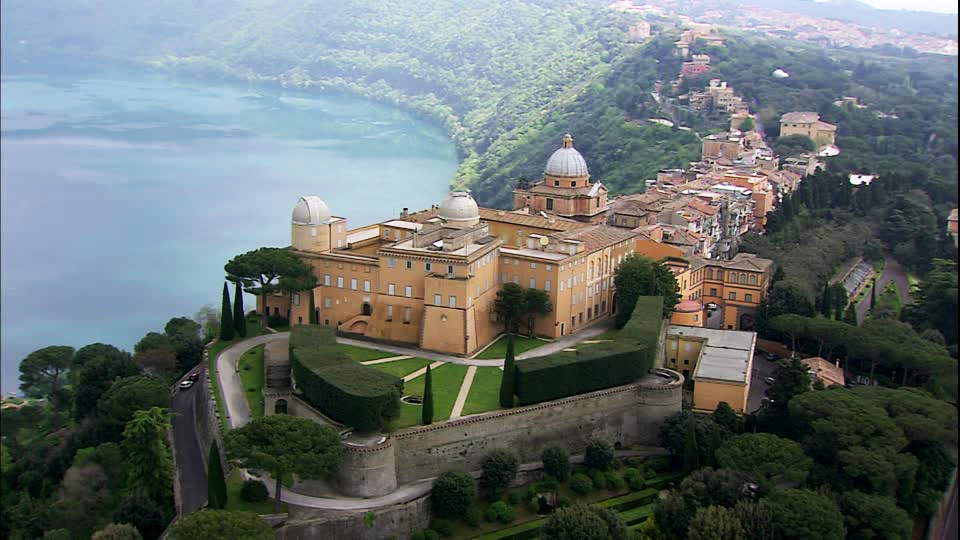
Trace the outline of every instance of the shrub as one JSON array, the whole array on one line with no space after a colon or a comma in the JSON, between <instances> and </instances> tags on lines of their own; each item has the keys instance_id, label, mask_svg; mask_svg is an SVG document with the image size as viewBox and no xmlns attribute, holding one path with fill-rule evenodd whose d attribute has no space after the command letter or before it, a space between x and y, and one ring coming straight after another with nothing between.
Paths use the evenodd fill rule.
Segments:
<instances>
[{"instance_id":1,"label":"shrub","mask_svg":"<svg viewBox=\"0 0 960 540\"><path fill-rule=\"evenodd\" d=\"M541 453L541 458L545 472L562 481L566 481L569 477L570 471L570 467L569 454L565 449L554 446L546 449Z\"/></svg>"},{"instance_id":2,"label":"shrub","mask_svg":"<svg viewBox=\"0 0 960 540\"><path fill-rule=\"evenodd\" d=\"M362 431L374 431L383 429L391 419L399 415L399 400L403 383L399 378L352 361L347 356L336 349L335 332L330 328L300 325L293 328L290 335L290 358L293 374L307 401L332 418Z\"/></svg>"},{"instance_id":3,"label":"shrub","mask_svg":"<svg viewBox=\"0 0 960 540\"><path fill-rule=\"evenodd\" d=\"M610 468L617 470L618 470L623 467L623 462L618 458L614 457L610 464Z\"/></svg>"},{"instance_id":4,"label":"shrub","mask_svg":"<svg viewBox=\"0 0 960 540\"><path fill-rule=\"evenodd\" d=\"M589 475L594 487L594 488L604 490L602 489L607 489L607 479L603 471L598 470L594 469L595 470L591 470Z\"/></svg>"},{"instance_id":5,"label":"shrub","mask_svg":"<svg viewBox=\"0 0 960 540\"><path fill-rule=\"evenodd\" d=\"M527 405L561 398L634 382L650 370L655 359L662 320L663 302L662 297L639 297L629 322L620 331L614 343L602 343L573 352L567 351L525 360L517 364L515 387L518 404Z\"/></svg>"},{"instance_id":6,"label":"shrub","mask_svg":"<svg viewBox=\"0 0 960 540\"><path fill-rule=\"evenodd\" d=\"M526 494L523 490L516 490L511 492L510 492L507 498L508 502L512 505L515 505L521 502L524 498Z\"/></svg>"},{"instance_id":7,"label":"shrub","mask_svg":"<svg viewBox=\"0 0 960 540\"><path fill-rule=\"evenodd\" d=\"M431 529L422 529L413 533L410 540L439 540L439 534L435 531Z\"/></svg>"},{"instance_id":8,"label":"shrub","mask_svg":"<svg viewBox=\"0 0 960 540\"><path fill-rule=\"evenodd\" d=\"M452 518L464 515L475 499L477 491L475 482L472 476L466 472L448 471L439 475L434 482L431 493L433 510L438 516Z\"/></svg>"},{"instance_id":9,"label":"shrub","mask_svg":"<svg viewBox=\"0 0 960 540\"><path fill-rule=\"evenodd\" d=\"M668 456L656 456L648 458L644 461L645 466L656 472L662 472L669 471L672 467L670 459Z\"/></svg>"},{"instance_id":10,"label":"shrub","mask_svg":"<svg viewBox=\"0 0 960 540\"><path fill-rule=\"evenodd\" d=\"M584 461L584 465L593 469L605 470L610 464L614 458L614 450L612 446L608 441L601 439L592 439L588 444L585 450Z\"/></svg>"},{"instance_id":11,"label":"shrub","mask_svg":"<svg viewBox=\"0 0 960 540\"><path fill-rule=\"evenodd\" d=\"M480 485L495 494L510 486L516 476L518 469L518 460L516 456L507 450L501 449L495 449L488 454L483 460L481 464L482 474L480 478Z\"/></svg>"},{"instance_id":12,"label":"shrub","mask_svg":"<svg viewBox=\"0 0 960 540\"><path fill-rule=\"evenodd\" d=\"M287 326L289 326L289 321L287 318L280 315L270 315L267 320L267 325L272 328Z\"/></svg>"},{"instance_id":13,"label":"shrub","mask_svg":"<svg viewBox=\"0 0 960 540\"><path fill-rule=\"evenodd\" d=\"M558 490L559 484L556 480L551 477L548 477L534 484L535 491L539 493L546 492L552 492Z\"/></svg>"},{"instance_id":14,"label":"shrub","mask_svg":"<svg viewBox=\"0 0 960 540\"><path fill-rule=\"evenodd\" d=\"M643 477L648 480L652 480L656 478L656 473L657 472L652 469L645 469L643 472Z\"/></svg>"},{"instance_id":15,"label":"shrub","mask_svg":"<svg viewBox=\"0 0 960 540\"><path fill-rule=\"evenodd\" d=\"M609 489L618 491L626 488L626 483L621 475L613 471L607 471L605 474L606 479Z\"/></svg>"},{"instance_id":16,"label":"shrub","mask_svg":"<svg viewBox=\"0 0 960 540\"><path fill-rule=\"evenodd\" d=\"M499 501L492 504L489 508L493 513L496 521L505 524L512 522L516 519L516 510L502 501Z\"/></svg>"},{"instance_id":17,"label":"shrub","mask_svg":"<svg viewBox=\"0 0 960 540\"><path fill-rule=\"evenodd\" d=\"M476 527L479 525L482 518L482 513L480 509L475 506L471 506L464 515L464 521L472 527Z\"/></svg>"},{"instance_id":18,"label":"shrub","mask_svg":"<svg viewBox=\"0 0 960 540\"><path fill-rule=\"evenodd\" d=\"M491 523L497 521L498 514L495 508L494 509L492 504L486 508L483 512L484 520Z\"/></svg>"},{"instance_id":19,"label":"shrub","mask_svg":"<svg viewBox=\"0 0 960 540\"><path fill-rule=\"evenodd\" d=\"M267 500L269 496L267 488L263 482L258 480L248 479L243 483L240 494L243 500L249 502L259 502Z\"/></svg>"},{"instance_id":20,"label":"shrub","mask_svg":"<svg viewBox=\"0 0 960 540\"><path fill-rule=\"evenodd\" d=\"M630 489L635 491L643 489L646 483L640 470L633 468L629 468L624 471L623 477Z\"/></svg>"},{"instance_id":21,"label":"shrub","mask_svg":"<svg viewBox=\"0 0 960 540\"><path fill-rule=\"evenodd\" d=\"M569 498L563 495L560 495L557 499L557 507L562 508L570 506L571 502Z\"/></svg>"},{"instance_id":22,"label":"shrub","mask_svg":"<svg viewBox=\"0 0 960 540\"><path fill-rule=\"evenodd\" d=\"M539 496L535 496L530 498L527 502L527 507L530 512L535 514L540 512Z\"/></svg>"},{"instance_id":23,"label":"shrub","mask_svg":"<svg viewBox=\"0 0 960 540\"><path fill-rule=\"evenodd\" d=\"M593 489L593 482L587 475L580 473L573 475L570 480L570 488L575 492L581 495L588 493Z\"/></svg>"},{"instance_id":24,"label":"shrub","mask_svg":"<svg viewBox=\"0 0 960 540\"><path fill-rule=\"evenodd\" d=\"M440 536L444 537L448 537L453 535L453 523L445 519L439 518L433 520L430 525L430 529L436 531Z\"/></svg>"}]
</instances>

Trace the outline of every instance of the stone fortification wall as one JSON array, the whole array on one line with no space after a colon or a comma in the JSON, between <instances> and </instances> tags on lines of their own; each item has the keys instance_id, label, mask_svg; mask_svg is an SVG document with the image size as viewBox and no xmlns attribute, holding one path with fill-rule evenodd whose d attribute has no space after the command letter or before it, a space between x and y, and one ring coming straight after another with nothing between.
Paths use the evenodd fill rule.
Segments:
<instances>
[{"instance_id":1,"label":"stone fortification wall","mask_svg":"<svg viewBox=\"0 0 960 540\"><path fill-rule=\"evenodd\" d=\"M209 344L208 349L204 351L201 363L204 367L204 371L193 391L194 399L194 417L196 437L201 450L201 454L205 468L208 466L209 450L212 443L216 440L221 456L221 461L225 474L229 474L230 465L226 458L224 447L219 427L219 421L216 409L212 386L207 373Z\"/></svg>"},{"instance_id":2,"label":"stone fortification wall","mask_svg":"<svg viewBox=\"0 0 960 540\"><path fill-rule=\"evenodd\" d=\"M375 497L389 494L397 488L397 472L394 442L393 438L388 437L378 444L367 446L354 446L348 442L344 446L343 458L339 475L339 482L341 491L344 495L356 497Z\"/></svg>"},{"instance_id":3,"label":"stone fortification wall","mask_svg":"<svg viewBox=\"0 0 960 540\"><path fill-rule=\"evenodd\" d=\"M590 437L602 436L623 447L637 445L658 445L658 428L666 417L680 411L682 396L682 376L670 370L656 369L640 382L524 407L481 414L399 432L393 436L395 453L397 483L401 484L435 476L448 469L478 470L485 453L494 448L508 448L517 453L521 462L537 461L544 448L555 445L564 447L572 454L581 453ZM373 485L360 489L374 489ZM346 468L343 474L352 474Z\"/></svg>"},{"instance_id":4,"label":"stone fortification wall","mask_svg":"<svg viewBox=\"0 0 960 540\"><path fill-rule=\"evenodd\" d=\"M428 527L430 519L429 497L425 496L408 502L378 509L372 513L373 520L365 519L366 511L320 511L309 509L290 508L290 518L284 526L275 530L275 539L280 540L299 540L318 539L341 540L381 540L385 538L409 538L414 531Z\"/></svg>"}]
</instances>

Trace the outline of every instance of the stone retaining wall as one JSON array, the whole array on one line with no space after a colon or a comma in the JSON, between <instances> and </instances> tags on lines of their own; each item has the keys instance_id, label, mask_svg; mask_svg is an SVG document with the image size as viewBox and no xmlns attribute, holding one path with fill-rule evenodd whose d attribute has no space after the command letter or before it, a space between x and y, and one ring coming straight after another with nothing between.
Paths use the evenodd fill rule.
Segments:
<instances>
[{"instance_id":1,"label":"stone retaining wall","mask_svg":"<svg viewBox=\"0 0 960 540\"><path fill-rule=\"evenodd\" d=\"M429 496L424 496L409 502L385 507L369 513L372 518L365 518L367 511L321 511L290 506L290 519L281 527L275 530L275 539L280 540L322 539L337 540L381 540L387 538L409 538L415 531L429 526L430 518Z\"/></svg>"}]
</instances>

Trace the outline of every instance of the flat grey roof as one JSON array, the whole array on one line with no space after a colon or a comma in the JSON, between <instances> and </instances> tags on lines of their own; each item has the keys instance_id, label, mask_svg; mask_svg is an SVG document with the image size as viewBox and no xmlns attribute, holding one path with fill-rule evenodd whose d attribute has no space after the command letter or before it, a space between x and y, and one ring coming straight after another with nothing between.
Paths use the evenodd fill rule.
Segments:
<instances>
[{"instance_id":1,"label":"flat grey roof","mask_svg":"<svg viewBox=\"0 0 960 540\"><path fill-rule=\"evenodd\" d=\"M701 350L700 360L694 373L694 379L703 378L748 384L755 344L756 332L726 330L670 325L667 330L667 335L678 335L695 337L706 340Z\"/></svg>"}]
</instances>

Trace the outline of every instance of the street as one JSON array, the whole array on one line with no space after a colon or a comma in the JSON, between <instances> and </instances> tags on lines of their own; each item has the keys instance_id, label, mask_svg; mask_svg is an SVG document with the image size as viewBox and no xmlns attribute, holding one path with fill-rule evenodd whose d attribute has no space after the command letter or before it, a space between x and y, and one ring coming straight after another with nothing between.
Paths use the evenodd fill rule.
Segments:
<instances>
[{"instance_id":1,"label":"street","mask_svg":"<svg viewBox=\"0 0 960 540\"><path fill-rule=\"evenodd\" d=\"M762 352L756 352L754 356L751 377L751 383L747 405L747 412L750 413L754 412L760 408L762 398L765 397L765 392L769 385L765 380L768 377L772 376L777 367L777 361L773 361L767 360Z\"/></svg>"},{"instance_id":2,"label":"street","mask_svg":"<svg viewBox=\"0 0 960 540\"><path fill-rule=\"evenodd\" d=\"M172 421L177 468L181 494L182 514L187 514L199 509L207 502L207 478L201 449L196 438L194 422L194 394L197 390L197 384L190 389L178 389L172 400L171 407L174 414ZM201 370L201 384L206 375Z\"/></svg>"}]
</instances>

